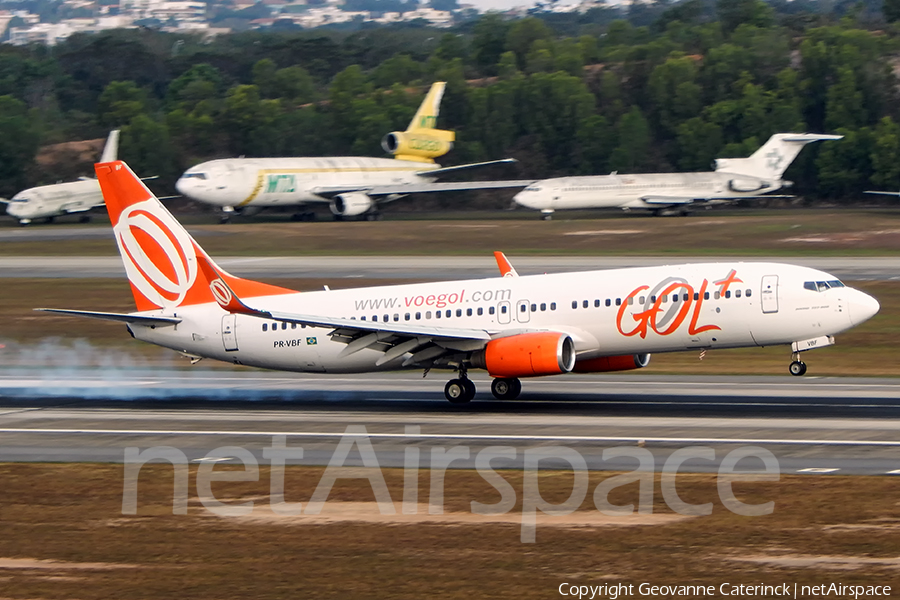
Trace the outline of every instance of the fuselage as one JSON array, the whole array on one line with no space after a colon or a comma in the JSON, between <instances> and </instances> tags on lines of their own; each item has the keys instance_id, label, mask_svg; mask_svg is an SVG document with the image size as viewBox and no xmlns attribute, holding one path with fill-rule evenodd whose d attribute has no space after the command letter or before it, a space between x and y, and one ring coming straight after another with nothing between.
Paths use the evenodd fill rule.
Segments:
<instances>
[{"instance_id":1,"label":"fuselage","mask_svg":"<svg viewBox=\"0 0 900 600\"><path fill-rule=\"evenodd\" d=\"M696 173L676 173L571 177L549 179L537 182L516 195L513 200L518 204L531 209L550 211L572 209L601 208L654 208L691 200L712 198L731 199L756 196L777 190L784 184L781 180L769 180L720 172L700 172Z\"/></svg>"},{"instance_id":2,"label":"fuselage","mask_svg":"<svg viewBox=\"0 0 900 600\"><path fill-rule=\"evenodd\" d=\"M254 158L222 159L205 162L188 169L175 184L179 193L196 200L223 207L265 207L288 206L328 202L329 198L318 193L336 187L346 188L431 182L434 179L418 175L423 171L440 168L433 163L380 158L356 157L335 157L331 158Z\"/></svg>"},{"instance_id":3,"label":"fuselage","mask_svg":"<svg viewBox=\"0 0 900 600\"><path fill-rule=\"evenodd\" d=\"M27 189L16 194L9 202L7 206L7 214L26 223L36 219L53 217L73 213L83 212L104 204L99 184L96 180L87 179L78 181L54 184Z\"/></svg>"},{"instance_id":4,"label":"fuselage","mask_svg":"<svg viewBox=\"0 0 900 600\"><path fill-rule=\"evenodd\" d=\"M836 277L818 270L785 264L725 262L443 282L288 294L244 299L255 308L268 311L338 316L358 320L405 323L442 328L484 329L497 338L525 331L567 332L573 339L578 360L617 355L786 344L838 334L872 317L879 310L877 300L860 291L843 285ZM235 363L289 371L343 373L399 369L407 355L377 365L384 349L373 347L347 355L347 344L328 337L333 328L317 328L226 312L215 303L179 307L176 311L182 322L173 328L130 325L134 337L193 355ZM459 351L477 350L484 342L461 340Z\"/></svg>"}]
</instances>

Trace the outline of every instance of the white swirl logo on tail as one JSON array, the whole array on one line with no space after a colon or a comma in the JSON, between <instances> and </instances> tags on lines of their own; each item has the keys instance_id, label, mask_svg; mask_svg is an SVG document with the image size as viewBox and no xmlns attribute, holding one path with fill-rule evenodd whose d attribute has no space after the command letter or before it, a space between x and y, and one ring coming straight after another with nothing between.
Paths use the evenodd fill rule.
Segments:
<instances>
[{"instance_id":1,"label":"white swirl logo on tail","mask_svg":"<svg viewBox=\"0 0 900 600\"><path fill-rule=\"evenodd\" d=\"M230 290L220 277L210 282L209 287L217 303L222 307L227 309L233 297Z\"/></svg>"},{"instance_id":2,"label":"white swirl logo on tail","mask_svg":"<svg viewBox=\"0 0 900 600\"><path fill-rule=\"evenodd\" d=\"M130 206L122 211L114 230L129 280L147 299L162 308L172 308L180 305L196 280L197 272L197 263L191 238L170 214L154 199L149 199Z\"/></svg>"}]
</instances>

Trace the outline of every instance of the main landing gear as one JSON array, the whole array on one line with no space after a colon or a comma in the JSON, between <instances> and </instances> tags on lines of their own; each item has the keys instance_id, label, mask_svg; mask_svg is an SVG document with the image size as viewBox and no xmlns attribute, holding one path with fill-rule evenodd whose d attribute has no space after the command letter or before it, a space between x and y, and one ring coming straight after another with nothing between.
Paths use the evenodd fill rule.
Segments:
<instances>
[{"instance_id":1,"label":"main landing gear","mask_svg":"<svg viewBox=\"0 0 900 600\"><path fill-rule=\"evenodd\" d=\"M492 381L491 390L495 398L502 400L512 400L518 397L522 390L521 382L516 378L496 378Z\"/></svg>"},{"instance_id":2,"label":"main landing gear","mask_svg":"<svg viewBox=\"0 0 900 600\"><path fill-rule=\"evenodd\" d=\"M450 380L445 386L444 393L448 401L455 404L462 404L470 402L476 394L475 384L468 378L465 369L459 369L460 377ZM494 397L500 400L512 400L518 397L522 388L520 381L516 378L495 378L491 385L491 391Z\"/></svg>"}]
</instances>

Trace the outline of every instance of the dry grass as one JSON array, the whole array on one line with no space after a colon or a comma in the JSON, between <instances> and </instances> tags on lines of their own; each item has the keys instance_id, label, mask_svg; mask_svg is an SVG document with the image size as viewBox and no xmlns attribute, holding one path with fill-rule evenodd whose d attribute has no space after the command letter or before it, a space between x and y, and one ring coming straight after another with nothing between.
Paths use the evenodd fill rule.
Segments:
<instances>
[{"instance_id":1,"label":"dry grass","mask_svg":"<svg viewBox=\"0 0 900 600\"><path fill-rule=\"evenodd\" d=\"M687 502L715 502L712 515L650 526L564 528L539 526L536 544L521 544L518 524L416 525L337 522L319 525L287 525L276 520L253 521L209 516L193 498L188 516L171 515L172 468L152 464L141 470L138 516L121 515L122 467L115 465L0 464L0 529L0 558L54 560L91 565L92 569L59 563L55 569L21 563L0 570L3 597L14 598L326 598L554 598L561 583L585 584L650 582L658 584L780 583L784 581L815 585L834 580L845 584L900 585L900 572L894 564L900 553L898 483L889 477L785 477L779 482L735 484L738 498L747 503L776 502L773 515L743 518L725 510L718 500L714 475L688 474L678 476L678 491ZM496 502L500 495L473 471L448 471L444 510L470 512L469 501ZM220 499L253 500L265 506L269 483L265 467L258 482L219 482L212 488ZM322 468L290 467L286 475L288 501L308 501L321 476ZM374 500L367 480L339 480L329 501L362 502ZM570 474L547 472L541 476L541 492L548 501L562 502L572 488ZM637 502L637 487L630 485L615 490L609 500L618 504ZM395 501L401 496L402 471L383 471ZM501 472L521 498L521 472ZM420 473L420 500L428 500L428 472ZM654 514L667 515L657 481ZM593 473L590 490L607 475ZM581 509L594 512L590 494ZM751 557L756 562L732 560Z\"/></svg>"},{"instance_id":2,"label":"dry grass","mask_svg":"<svg viewBox=\"0 0 900 600\"><path fill-rule=\"evenodd\" d=\"M512 213L521 218L456 220L452 214L430 219L347 222L293 223L282 220L253 220L227 225L209 225L209 218L189 217L185 219L202 246L214 256L233 255L480 255L503 249L508 255L541 254L611 255L616 254L661 255L830 255L835 256L896 254L900 249L900 209L811 209L779 211L709 211L690 218L657 218L597 213L590 219L572 219L563 214L549 223L523 213ZM30 242L6 242L0 245L0 255L113 255L116 249L111 236L107 239L70 240L64 243ZM37 227L70 227L66 224Z\"/></svg>"},{"instance_id":3,"label":"dry grass","mask_svg":"<svg viewBox=\"0 0 900 600\"><path fill-rule=\"evenodd\" d=\"M24 348L37 345L48 338L54 338L64 346L82 338L93 348L97 361L111 351L127 352L135 357L160 365L168 366L177 363L176 355L170 351L132 340L122 324L71 317L52 316L33 312L34 307L76 308L122 312L134 310L130 292L125 282L115 279L83 279L61 280L35 278L31 279L4 279L5 297L0 306L0 342L7 346L0 350L0 363L10 364ZM810 364L809 375L852 376L897 376L900 372L900 282L850 282L855 286L875 296L883 306L877 316L862 325L838 337L838 345L809 353L804 359ZM640 373L713 374L785 374L790 354L788 347L774 347L714 351L708 352L703 361L698 360L699 352L654 355L650 366ZM319 289L327 282L334 288L408 283L404 280L341 280L337 283L323 279L277 279L270 282L294 289L304 290ZM87 367L93 359L85 358L84 362Z\"/></svg>"}]
</instances>

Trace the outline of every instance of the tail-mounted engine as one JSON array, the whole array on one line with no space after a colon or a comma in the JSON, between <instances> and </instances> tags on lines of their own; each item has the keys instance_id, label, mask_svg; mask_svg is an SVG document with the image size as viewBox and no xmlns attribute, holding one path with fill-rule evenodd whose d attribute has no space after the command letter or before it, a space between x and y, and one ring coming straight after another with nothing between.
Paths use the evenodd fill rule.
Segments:
<instances>
[{"instance_id":1,"label":"tail-mounted engine","mask_svg":"<svg viewBox=\"0 0 900 600\"><path fill-rule=\"evenodd\" d=\"M332 200L330 204L330 208L333 214L348 217L357 216L366 213L374 206L374 202L367 194L359 192L350 192L337 195Z\"/></svg>"},{"instance_id":2,"label":"tail-mounted engine","mask_svg":"<svg viewBox=\"0 0 900 600\"><path fill-rule=\"evenodd\" d=\"M565 334L549 332L537 332L521 334L493 340L482 350L474 354L470 360L473 367L486 369L492 377L523 377L560 374L572 371L575 364L575 354L574 343L571 337Z\"/></svg>"},{"instance_id":3,"label":"tail-mounted engine","mask_svg":"<svg viewBox=\"0 0 900 600\"><path fill-rule=\"evenodd\" d=\"M444 155L452 149L455 138L455 132L436 129L421 129L411 131L401 132L397 131L389 133L382 138L382 148L399 160L408 160L422 162L432 162L433 158Z\"/></svg>"}]
</instances>

